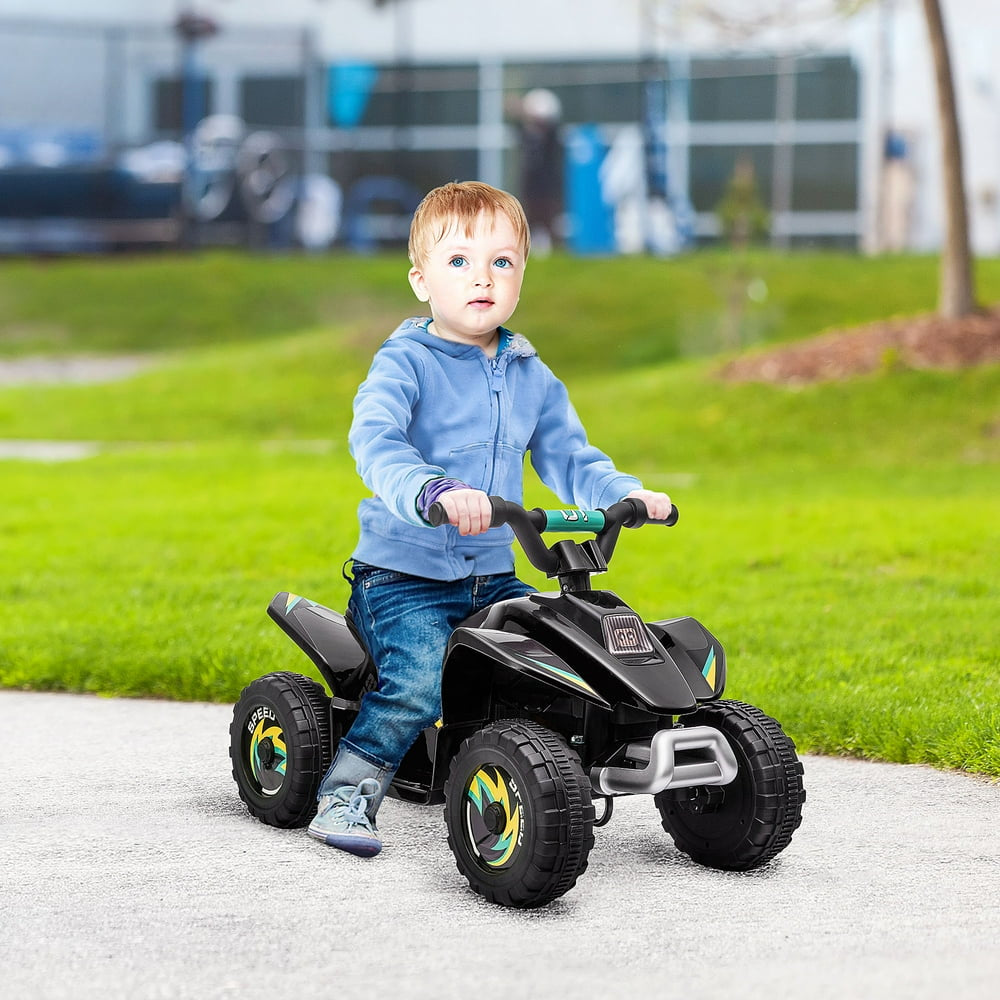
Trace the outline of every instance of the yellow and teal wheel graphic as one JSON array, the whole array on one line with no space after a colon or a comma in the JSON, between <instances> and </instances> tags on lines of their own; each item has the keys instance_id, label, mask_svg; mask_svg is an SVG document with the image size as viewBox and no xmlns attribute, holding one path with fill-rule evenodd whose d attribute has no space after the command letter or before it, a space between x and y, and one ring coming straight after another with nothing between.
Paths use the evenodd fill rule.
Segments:
<instances>
[{"instance_id":1,"label":"yellow and teal wheel graphic","mask_svg":"<svg viewBox=\"0 0 1000 1000\"><path fill-rule=\"evenodd\" d=\"M271 713L265 710L257 722L250 736L247 753L251 772L263 796L273 795L279 791L285 778L287 759L287 750L283 732Z\"/></svg>"},{"instance_id":2,"label":"yellow and teal wheel graphic","mask_svg":"<svg viewBox=\"0 0 1000 1000\"><path fill-rule=\"evenodd\" d=\"M512 863L522 838L523 811L516 783L504 769L491 764L481 767L474 773L465 790L464 803L464 823L469 845L482 863L492 870L503 869Z\"/></svg>"}]
</instances>

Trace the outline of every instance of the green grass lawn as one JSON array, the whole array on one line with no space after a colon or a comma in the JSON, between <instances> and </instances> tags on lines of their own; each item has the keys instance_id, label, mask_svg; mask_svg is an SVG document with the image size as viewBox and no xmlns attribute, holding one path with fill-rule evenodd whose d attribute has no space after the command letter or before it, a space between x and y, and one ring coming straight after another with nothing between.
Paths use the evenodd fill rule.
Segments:
<instances>
[{"instance_id":1,"label":"green grass lawn","mask_svg":"<svg viewBox=\"0 0 1000 1000\"><path fill-rule=\"evenodd\" d=\"M729 257L697 254L677 260L578 261L558 256L531 264L516 321L566 380L593 439L652 486L669 490L683 511L678 527L625 533L609 575L599 579L650 618L694 614L721 638L730 656L729 695L756 703L782 721L802 749L957 767L1000 777L1000 500L1000 367L957 373L901 371L797 390L721 383L714 375L721 352L932 307L937 265L931 258L864 259L838 255ZM202 257L104 261L10 262L0 272L0 356L72 352L150 352L157 364L131 379L102 386L0 387L0 438L88 440L104 443L96 458L58 464L0 460L0 685L227 702L262 671L287 668L311 672L308 663L263 613L272 593L287 588L340 608L348 593L339 569L355 538L355 505L364 494L345 446L353 392L380 337L414 308L400 258L269 259L213 254ZM1000 300L1000 265L979 263L981 297ZM768 295L737 304L732 288L762 280ZM552 497L531 479L528 499L546 506Z\"/></svg>"}]
</instances>

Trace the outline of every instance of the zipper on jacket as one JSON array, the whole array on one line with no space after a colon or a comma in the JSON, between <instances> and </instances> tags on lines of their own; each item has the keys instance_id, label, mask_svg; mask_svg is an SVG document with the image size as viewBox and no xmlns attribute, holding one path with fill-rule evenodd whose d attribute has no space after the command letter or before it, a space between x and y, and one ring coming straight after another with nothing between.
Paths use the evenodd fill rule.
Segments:
<instances>
[{"instance_id":1,"label":"zipper on jacket","mask_svg":"<svg viewBox=\"0 0 1000 1000\"><path fill-rule=\"evenodd\" d=\"M495 490L495 481L499 450L499 446L502 418L502 394L504 385L506 364L501 361L502 355L490 359L483 357L488 366L488 376L490 387L492 391L491 402L495 408L495 414L493 432L493 449L488 494L493 494Z\"/></svg>"}]
</instances>

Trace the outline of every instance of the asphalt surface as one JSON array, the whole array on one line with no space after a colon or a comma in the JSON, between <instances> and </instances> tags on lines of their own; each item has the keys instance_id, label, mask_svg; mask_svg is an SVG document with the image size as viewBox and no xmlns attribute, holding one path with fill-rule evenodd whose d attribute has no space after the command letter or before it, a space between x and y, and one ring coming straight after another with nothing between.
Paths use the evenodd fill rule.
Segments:
<instances>
[{"instance_id":1,"label":"asphalt surface","mask_svg":"<svg viewBox=\"0 0 1000 1000\"><path fill-rule=\"evenodd\" d=\"M488 904L469 891L446 846L441 809L387 800L379 817L386 848L375 860L356 859L326 848L303 832L269 829L250 818L237 797L228 759L229 707L0 691L7 755L0 810L3 853L0 907L0 995L12 998L209 998L242 996L443 998L509 994L534 999L600 996L823 1000L998 996L1000 977L1000 784L925 768L805 757L807 797L802 826L787 851L760 873L732 874L702 869L675 851L648 797L620 800L610 825L599 830L588 870L570 893L541 911L510 911Z\"/></svg>"}]
</instances>

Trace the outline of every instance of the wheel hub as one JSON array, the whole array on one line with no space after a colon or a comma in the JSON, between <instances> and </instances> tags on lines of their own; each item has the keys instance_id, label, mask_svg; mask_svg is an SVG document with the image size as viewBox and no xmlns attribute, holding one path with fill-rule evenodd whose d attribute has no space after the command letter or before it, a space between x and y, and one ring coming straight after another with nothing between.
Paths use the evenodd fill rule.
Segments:
<instances>
[{"instance_id":1,"label":"wheel hub","mask_svg":"<svg viewBox=\"0 0 1000 1000\"><path fill-rule=\"evenodd\" d=\"M723 787L715 786L697 786L685 790L684 804L690 812L698 815L719 811L725 800L725 791Z\"/></svg>"},{"instance_id":2,"label":"wheel hub","mask_svg":"<svg viewBox=\"0 0 1000 1000\"><path fill-rule=\"evenodd\" d=\"M483 811L483 820L488 830L495 835L500 835L503 831L507 823L508 818L504 809L499 803L493 802Z\"/></svg>"},{"instance_id":3,"label":"wheel hub","mask_svg":"<svg viewBox=\"0 0 1000 1000\"><path fill-rule=\"evenodd\" d=\"M270 737L265 737L257 744L257 752L260 763L265 770L270 770L273 768L275 759L275 750L273 742Z\"/></svg>"}]
</instances>

